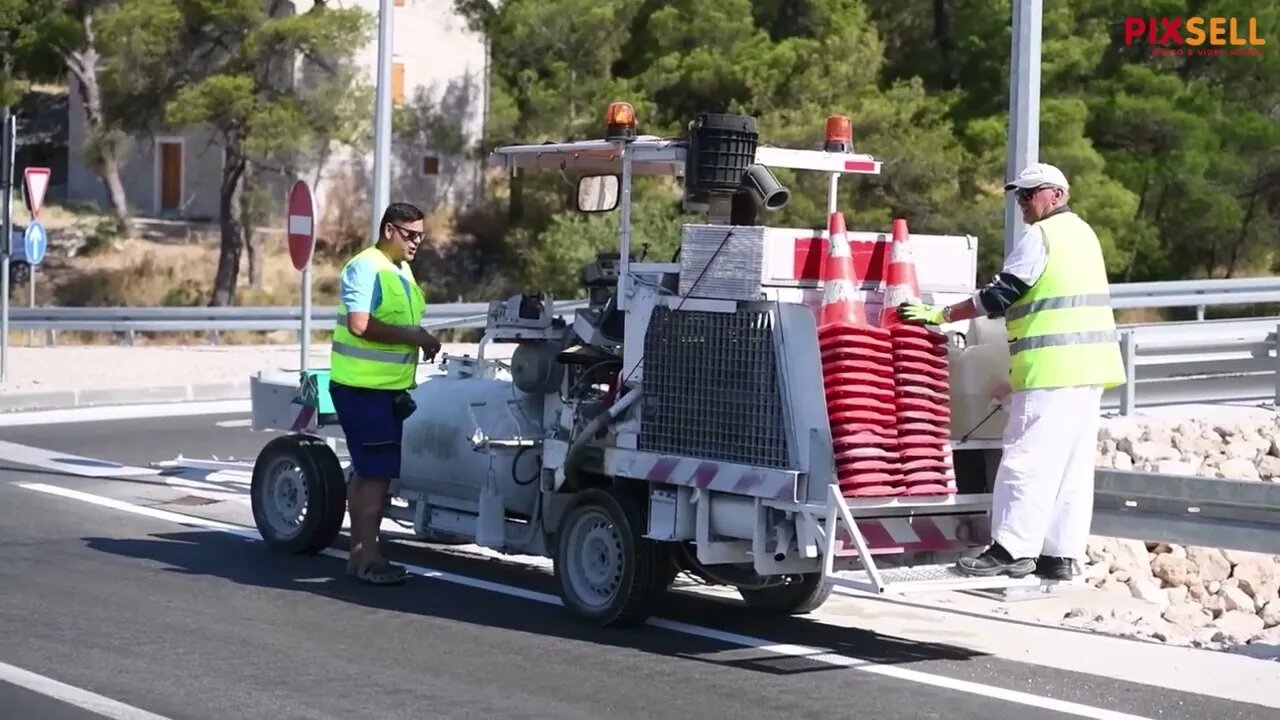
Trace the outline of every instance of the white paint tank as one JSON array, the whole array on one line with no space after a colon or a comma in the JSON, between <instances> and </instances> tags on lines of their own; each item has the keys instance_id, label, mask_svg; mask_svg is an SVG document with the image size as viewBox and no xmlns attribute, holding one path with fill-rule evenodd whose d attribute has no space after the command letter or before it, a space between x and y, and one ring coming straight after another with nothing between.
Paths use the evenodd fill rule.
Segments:
<instances>
[{"instance_id":1,"label":"white paint tank","mask_svg":"<svg viewBox=\"0 0 1280 720\"><path fill-rule=\"evenodd\" d=\"M427 380L411 392L418 409L406 420L403 434L402 481L405 488L475 503L490 471L494 476L508 511L526 515L531 512L538 490L541 451L539 447L517 447L495 446L475 448L476 441L507 442L541 437L542 396L530 396L518 390L509 380L471 377L456 378L437 376Z\"/></svg>"}]
</instances>

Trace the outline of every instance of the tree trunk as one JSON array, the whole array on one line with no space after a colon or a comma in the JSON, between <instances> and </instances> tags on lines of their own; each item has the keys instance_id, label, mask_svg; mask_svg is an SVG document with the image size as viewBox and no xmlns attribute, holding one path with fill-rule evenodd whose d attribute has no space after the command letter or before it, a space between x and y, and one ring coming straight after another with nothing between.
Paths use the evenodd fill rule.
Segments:
<instances>
[{"instance_id":1,"label":"tree trunk","mask_svg":"<svg viewBox=\"0 0 1280 720\"><path fill-rule=\"evenodd\" d=\"M240 142L237 137L228 140L220 187L220 251L210 306L231 306L235 301L242 244L242 226L240 215L241 180L247 163L240 150Z\"/></svg>"},{"instance_id":2,"label":"tree trunk","mask_svg":"<svg viewBox=\"0 0 1280 720\"><path fill-rule=\"evenodd\" d=\"M954 33L951 23L951 15L946 0L934 0L932 9L933 15L933 28L934 40L941 57L941 64L943 68L941 81L944 90L954 90L959 84L958 69L954 61L955 53L955 42Z\"/></svg>"},{"instance_id":3,"label":"tree trunk","mask_svg":"<svg viewBox=\"0 0 1280 720\"><path fill-rule=\"evenodd\" d=\"M98 136L97 157L92 160L106 189L116 221L118 234L127 238L133 233L126 192L121 178L120 149L119 143L104 121L101 92L97 74L99 57L94 45L93 17L91 12L85 11L80 17L85 39L84 50L67 53L65 59L68 69L76 79L87 126Z\"/></svg>"},{"instance_id":4,"label":"tree trunk","mask_svg":"<svg viewBox=\"0 0 1280 720\"><path fill-rule=\"evenodd\" d=\"M251 166L246 166L242 179L242 188L240 198L243 247L245 252L250 286L257 291L262 288L264 258L262 252L262 239L255 229L263 220L259 200L260 190L253 185L253 170Z\"/></svg>"},{"instance_id":5,"label":"tree trunk","mask_svg":"<svg viewBox=\"0 0 1280 720\"><path fill-rule=\"evenodd\" d=\"M1248 230L1253 220L1256 209L1258 198L1258 194L1252 194L1250 198L1245 215L1231 248L1225 278L1233 278L1240 259L1244 252L1248 237Z\"/></svg>"}]
</instances>

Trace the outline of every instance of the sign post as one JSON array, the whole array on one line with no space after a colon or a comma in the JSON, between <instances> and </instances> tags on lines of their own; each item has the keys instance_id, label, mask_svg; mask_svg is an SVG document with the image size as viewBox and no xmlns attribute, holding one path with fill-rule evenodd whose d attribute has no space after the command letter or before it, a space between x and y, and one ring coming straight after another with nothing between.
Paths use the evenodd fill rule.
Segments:
<instances>
[{"instance_id":1,"label":"sign post","mask_svg":"<svg viewBox=\"0 0 1280 720\"><path fill-rule=\"evenodd\" d=\"M9 335L10 255L12 251L12 216L11 198L12 194L16 145L16 120L7 105L0 113L0 178L0 250L0 384L7 379L7 362Z\"/></svg>"},{"instance_id":2,"label":"sign post","mask_svg":"<svg viewBox=\"0 0 1280 720\"><path fill-rule=\"evenodd\" d=\"M37 268L42 262L47 252L47 233L43 225L37 220L32 220L26 228L24 235L24 254L29 267L28 281L30 294L29 299L29 306L34 308L36 293L35 289L37 272ZM34 331L28 331L28 342L34 345Z\"/></svg>"},{"instance_id":3,"label":"sign post","mask_svg":"<svg viewBox=\"0 0 1280 720\"><path fill-rule=\"evenodd\" d=\"M29 307L35 307L37 266L42 262L47 248L47 234L41 224L37 222L48 187L51 170L45 167L29 167L24 170L24 199L31 221L24 236L24 243L29 270ZM33 333L29 333L28 338L29 343L33 343Z\"/></svg>"},{"instance_id":4,"label":"sign post","mask_svg":"<svg viewBox=\"0 0 1280 720\"><path fill-rule=\"evenodd\" d=\"M291 260L295 268L302 272L302 313L300 339L301 361L301 370L308 370L311 316L311 267L315 244L315 207L313 194L308 184L302 180L297 180L290 190L287 199L287 238Z\"/></svg>"}]
</instances>

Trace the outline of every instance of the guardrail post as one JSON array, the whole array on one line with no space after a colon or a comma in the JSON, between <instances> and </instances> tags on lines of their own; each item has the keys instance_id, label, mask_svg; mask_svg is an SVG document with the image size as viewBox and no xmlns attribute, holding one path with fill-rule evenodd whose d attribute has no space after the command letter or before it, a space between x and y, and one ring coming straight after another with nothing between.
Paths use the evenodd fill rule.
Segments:
<instances>
[{"instance_id":1,"label":"guardrail post","mask_svg":"<svg viewBox=\"0 0 1280 720\"><path fill-rule=\"evenodd\" d=\"M134 346L135 335L135 331L132 329L127 329L125 335L126 333L126 345L130 346Z\"/></svg>"},{"instance_id":2,"label":"guardrail post","mask_svg":"<svg viewBox=\"0 0 1280 720\"><path fill-rule=\"evenodd\" d=\"M1198 305L1196 308L1196 315L1197 321L1202 321L1205 319L1206 307L1205 305Z\"/></svg>"},{"instance_id":3,"label":"guardrail post","mask_svg":"<svg viewBox=\"0 0 1280 720\"><path fill-rule=\"evenodd\" d=\"M1134 412L1136 400L1136 340L1133 330L1125 330L1121 338L1121 352L1125 367L1126 379L1120 402L1120 412L1122 416L1128 416Z\"/></svg>"},{"instance_id":4,"label":"guardrail post","mask_svg":"<svg viewBox=\"0 0 1280 720\"><path fill-rule=\"evenodd\" d=\"M1280 412L1280 323L1277 323L1276 332L1274 339L1274 346L1276 355L1275 362L1275 409Z\"/></svg>"},{"instance_id":5,"label":"guardrail post","mask_svg":"<svg viewBox=\"0 0 1280 720\"><path fill-rule=\"evenodd\" d=\"M46 345L51 347L56 346L57 331L53 329L48 329L46 332Z\"/></svg>"}]
</instances>

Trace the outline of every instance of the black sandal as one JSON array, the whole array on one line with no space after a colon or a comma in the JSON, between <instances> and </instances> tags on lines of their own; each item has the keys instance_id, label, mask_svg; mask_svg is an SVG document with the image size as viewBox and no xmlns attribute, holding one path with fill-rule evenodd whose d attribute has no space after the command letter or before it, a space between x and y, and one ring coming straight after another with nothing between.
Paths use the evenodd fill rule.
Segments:
<instances>
[{"instance_id":1,"label":"black sandal","mask_svg":"<svg viewBox=\"0 0 1280 720\"><path fill-rule=\"evenodd\" d=\"M361 582L377 585L389 585L402 583L410 576L404 566L394 564L384 560L378 563L371 563L359 568L349 567L347 572Z\"/></svg>"}]
</instances>

